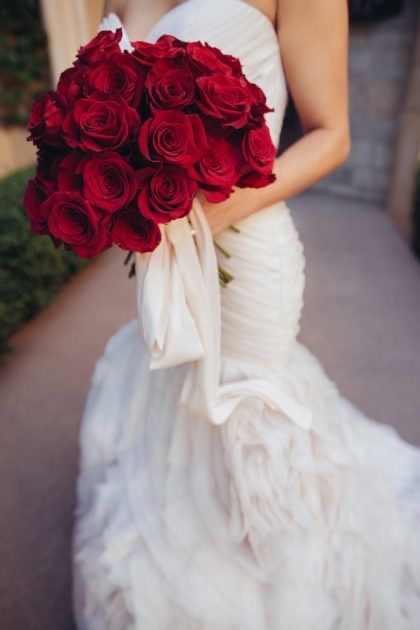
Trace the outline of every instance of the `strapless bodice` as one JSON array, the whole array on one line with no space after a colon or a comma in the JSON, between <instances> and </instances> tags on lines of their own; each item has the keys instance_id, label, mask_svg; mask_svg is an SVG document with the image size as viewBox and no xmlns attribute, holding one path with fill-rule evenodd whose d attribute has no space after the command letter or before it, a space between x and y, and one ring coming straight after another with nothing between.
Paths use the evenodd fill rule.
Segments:
<instances>
[{"instance_id":1,"label":"strapless bodice","mask_svg":"<svg viewBox=\"0 0 420 630\"><path fill-rule=\"evenodd\" d=\"M266 94L268 105L274 108L274 112L268 113L266 119L274 144L278 146L281 127L287 100L287 92L280 54L278 39L273 25L265 14L255 7L242 0L185 0L164 15L152 28L145 39L150 42L154 42L163 34L170 34L186 41L199 40L219 48L225 53L238 57L241 61L245 74L249 80L256 83ZM125 46L129 49L129 42L123 26L115 14L109 14L102 23L102 29L122 26L124 33Z\"/></svg>"},{"instance_id":2,"label":"strapless bodice","mask_svg":"<svg viewBox=\"0 0 420 630\"><path fill-rule=\"evenodd\" d=\"M168 31L180 39L206 41L211 45L219 48L225 53L235 56L241 60L244 71L249 80L256 83L266 94L268 105L275 110L267 115L266 120L270 130L274 144L278 147L280 132L287 99L287 93L282 66L277 35L271 22L263 13L243 0L188 0L183 2L168 13L153 27L148 36L150 41L154 41L162 34Z\"/></svg>"},{"instance_id":3,"label":"strapless bodice","mask_svg":"<svg viewBox=\"0 0 420 630\"><path fill-rule=\"evenodd\" d=\"M302 247L285 202L279 201L269 207L264 208L238 223L239 234L227 229L215 239L232 254L228 260L217 250L216 255L220 263L231 272L235 279L220 295L220 340L214 339L214 343L220 345L220 356L274 370L283 369L289 361L299 327L304 278L303 274L304 260ZM265 117L274 143L277 148L287 100L287 92L278 39L274 26L261 11L243 0L186 0L168 12L152 27L146 38L151 43L164 34L171 34L182 40L206 42L240 59L247 78L258 85L265 93L268 105L274 109ZM126 31L116 14L109 14L102 23L101 29L123 27L124 46L130 48ZM159 314L155 312L151 320L159 318ZM159 360L157 366L168 364Z\"/></svg>"}]
</instances>

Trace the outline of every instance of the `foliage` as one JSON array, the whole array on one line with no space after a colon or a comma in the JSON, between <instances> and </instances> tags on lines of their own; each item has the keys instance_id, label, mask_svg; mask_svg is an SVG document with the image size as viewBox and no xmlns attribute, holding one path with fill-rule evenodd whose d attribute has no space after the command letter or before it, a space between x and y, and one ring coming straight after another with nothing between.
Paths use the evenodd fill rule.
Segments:
<instances>
[{"instance_id":1,"label":"foliage","mask_svg":"<svg viewBox=\"0 0 420 630\"><path fill-rule=\"evenodd\" d=\"M43 29L38 0L1 0L0 7L0 124L7 125L13 124L25 126L33 100L50 87L49 68L45 34Z\"/></svg>"},{"instance_id":2,"label":"foliage","mask_svg":"<svg viewBox=\"0 0 420 630\"><path fill-rule=\"evenodd\" d=\"M0 354L7 348L7 337L26 320L48 305L66 281L86 263L70 252L61 248L55 248L49 236L40 236L31 232L26 214L22 204L22 197L27 179L32 175L33 166L16 172L0 181Z\"/></svg>"}]
</instances>

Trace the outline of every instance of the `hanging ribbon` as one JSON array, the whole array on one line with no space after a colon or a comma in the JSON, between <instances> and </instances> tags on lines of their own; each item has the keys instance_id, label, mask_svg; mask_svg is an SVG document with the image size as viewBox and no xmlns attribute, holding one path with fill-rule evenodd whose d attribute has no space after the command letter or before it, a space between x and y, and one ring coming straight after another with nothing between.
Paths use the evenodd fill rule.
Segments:
<instances>
[{"instance_id":1,"label":"hanging ribbon","mask_svg":"<svg viewBox=\"0 0 420 630\"><path fill-rule=\"evenodd\" d=\"M220 291L218 279L217 260L212 237L201 203L196 196L189 218L183 218L162 226L162 241L152 253L136 254L137 300L140 332L150 353L150 369L161 369L185 363L189 363L181 393L181 403L187 406L192 413L203 414L214 424L223 424L246 397L262 398L270 408L275 409L305 430L311 426L311 412L292 397L281 380L275 381L262 378L253 378L222 385L219 384L220 361Z\"/></svg>"}]
</instances>

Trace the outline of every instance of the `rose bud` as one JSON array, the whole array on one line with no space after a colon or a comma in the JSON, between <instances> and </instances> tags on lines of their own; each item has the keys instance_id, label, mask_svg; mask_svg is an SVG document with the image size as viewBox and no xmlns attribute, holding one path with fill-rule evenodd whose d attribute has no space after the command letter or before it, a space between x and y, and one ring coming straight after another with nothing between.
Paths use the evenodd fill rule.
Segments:
<instances>
[{"instance_id":1,"label":"rose bud","mask_svg":"<svg viewBox=\"0 0 420 630\"><path fill-rule=\"evenodd\" d=\"M264 115L269 112L273 112L275 108L271 108L267 106L265 93L263 91L257 84L248 82L248 88L252 96L252 102L248 122L249 126L261 126L265 124L265 119Z\"/></svg>"},{"instance_id":2,"label":"rose bud","mask_svg":"<svg viewBox=\"0 0 420 630\"><path fill-rule=\"evenodd\" d=\"M145 174L143 185L140 183L141 189L138 199L138 206L141 214L147 218L159 223L167 223L172 220L185 216L191 209L194 195L197 191L197 183L188 176L185 170L175 166L167 166L153 171L152 176L147 176L152 169L144 169ZM138 174L138 178L141 183L143 173L141 170Z\"/></svg>"},{"instance_id":3,"label":"rose bud","mask_svg":"<svg viewBox=\"0 0 420 630\"><path fill-rule=\"evenodd\" d=\"M181 54L181 49L173 46L173 42L176 38L169 36L162 36L154 43L143 41L135 41L131 42L134 49L132 53L135 58L145 67L150 67L154 65L154 63L160 59L171 57L175 57Z\"/></svg>"},{"instance_id":4,"label":"rose bud","mask_svg":"<svg viewBox=\"0 0 420 630\"><path fill-rule=\"evenodd\" d=\"M190 166L202 156L207 147L207 140L204 126L199 115L195 114L186 114L177 110L162 110L153 117L149 118L141 127L138 139L139 150L146 159L152 162L163 162L172 163L184 167Z\"/></svg>"},{"instance_id":5,"label":"rose bud","mask_svg":"<svg viewBox=\"0 0 420 630\"><path fill-rule=\"evenodd\" d=\"M128 53L121 54L108 61L102 61L87 69L86 75L87 85L85 92L86 96L93 92L98 91L114 96L120 96L132 107L137 108L141 99L145 76L144 70L138 60Z\"/></svg>"},{"instance_id":6,"label":"rose bud","mask_svg":"<svg viewBox=\"0 0 420 630\"><path fill-rule=\"evenodd\" d=\"M235 149L226 140L208 134L208 147L202 158L192 167L188 171L189 175L198 181L200 187L204 190L206 199L211 203L215 203L226 200L233 191L232 187L238 178L237 161Z\"/></svg>"},{"instance_id":7,"label":"rose bud","mask_svg":"<svg viewBox=\"0 0 420 630\"><path fill-rule=\"evenodd\" d=\"M161 240L161 233L158 225L154 222L141 215L138 209L134 206L129 208L121 210L112 215L111 226L111 233L114 243L124 250L140 252L148 252L152 251L157 247Z\"/></svg>"},{"instance_id":8,"label":"rose bud","mask_svg":"<svg viewBox=\"0 0 420 630\"><path fill-rule=\"evenodd\" d=\"M76 102L73 109L65 118L63 124L63 131L65 140L70 147L79 147L82 151L95 152L120 148L128 143L137 135L140 122L140 117L136 110L129 106L124 99L119 96L110 96L101 92L96 92L87 98L83 98Z\"/></svg>"},{"instance_id":9,"label":"rose bud","mask_svg":"<svg viewBox=\"0 0 420 630\"><path fill-rule=\"evenodd\" d=\"M68 153L60 162L57 168L57 187L59 191L66 191L83 193L83 181L80 164L85 155L85 154L78 150L73 150Z\"/></svg>"},{"instance_id":10,"label":"rose bud","mask_svg":"<svg viewBox=\"0 0 420 630\"><path fill-rule=\"evenodd\" d=\"M193 75L185 64L171 59L164 59L156 63L148 73L145 85L149 96L149 101L150 107L153 113L157 113L160 109L182 109L191 103L194 97L195 83Z\"/></svg>"},{"instance_id":11,"label":"rose bud","mask_svg":"<svg viewBox=\"0 0 420 630\"><path fill-rule=\"evenodd\" d=\"M92 258L111 245L111 241L108 232L108 215L94 210L90 204L77 192L65 192L54 192L43 204L43 210L48 216L48 225L50 233L56 238L68 245L81 257Z\"/></svg>"},{"instance_id":12,"label":"rose bud","mask_svg":"<svg viewBox=\"0 0 420 630\"><path fill-rule=\"evenodd\" d=\"M23 199L23 203L30 221L30 227L33 232L40 234L49 234L48 223L48 214L49 210L42 203L52 195L55 189L53 181L41 177L38 175L30 179L27 183Z\"/></svg>"},{"instance_id":13,"label":"rose bud","mask_svg":"<svg viewBox=\"0 0 420 630\"><path fill-rule=\"evenodd\" d=\"M46 143L50 145L59 147L63 145L62 128L64 117L65 100L59 93L52 91L47 91L40 96L34 103L31 110L27 127L31 134L26 138L35 144Z\"/></svg>"},{"instance_id":14,"label":"rose bud","mask_svg":"<svg viewBox=\"0 0 420 630\"><path fill-rule=\"evenodd\" d=\"M71 67L62 72L59 79L57 87L57 92L65 99L67 103L72 103L81 97L83 93L86 77L86 68L82 65L77 67Z\"/></svg>"},{"instance_id":15,"label":"rose bud","mask_svg":"<svg viewBox=\"0 0 420 630\"><path fill-rule=\"evenodd\" d=\"M227 126L236 129L244 127L247 123L252 101L252 96L248 88L246 80L241 77L230 77L220 73L207 77L199 77L196 81L198 87L199 95L194 101L198 108L205 114L218 120L221 126Z\"/></svg>"},{"instance_id":16,"label":"rose bud","mask_svg":"<svg viewBox=\"0 0 420 630\"><path fill-rule=\"evenodd\" d=\"M186 49L189 64L193 72L196 76L203 75L210 75L216 73L220 73L232 76L242 76L242 66L240 60L234 57L223 53L217 48L210 46L207 42L203 43L199 41L188 43Z\"/></svg>"},{"instance_id":17,"label":"rose bud","mask_svg":"<svg viewBox=\"0 0 420 630\"><path fill-rule=\"evenodd\" d=\"M122 28L119 28L114 32L106 30L101 31L87 44L79 48L77 55L78 61L88 65L99 61L103 61L121 53L120 42L122 38Z\"/></svg>"}]
</instances>

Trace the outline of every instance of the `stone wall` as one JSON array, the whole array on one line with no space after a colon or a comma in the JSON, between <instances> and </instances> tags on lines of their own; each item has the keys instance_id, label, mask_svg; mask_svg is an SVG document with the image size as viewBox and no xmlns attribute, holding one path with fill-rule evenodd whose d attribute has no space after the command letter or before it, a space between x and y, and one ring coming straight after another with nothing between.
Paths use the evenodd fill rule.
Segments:
<instances>
[{"instance_id":1,"label":"stone wall","mask_svg":"<svg viewBox=\"0 0 420 630\"><path fill-rule=\"evenodd\" d=\"M418 0L407 0L404 11L400 16L372 24L366 25L355 24L351 26L349 63L350 85L350 115L352 139L352 152L345 164L328 178L316 186L316 188L340 193L350 197L383 203L387 200L400 118L403 107L416 29L416 15L418 8Z\"/></svg>"}]
</instances>

